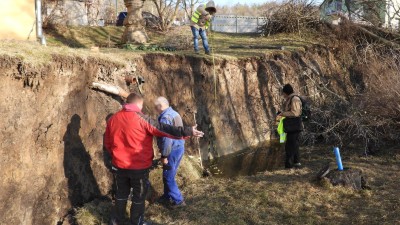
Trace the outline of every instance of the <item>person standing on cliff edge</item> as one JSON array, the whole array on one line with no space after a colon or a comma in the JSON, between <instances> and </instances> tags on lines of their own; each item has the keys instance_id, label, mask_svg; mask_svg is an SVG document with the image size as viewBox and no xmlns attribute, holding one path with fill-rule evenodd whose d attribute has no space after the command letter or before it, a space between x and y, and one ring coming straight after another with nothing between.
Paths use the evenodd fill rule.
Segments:
<instances>
[{"instance_id":1,"label":"person standing on cliff edge","mask_svg":"<svg viewBox=\"0 0 400 225\"><path fill-rule=\"evenodd\" d=\"M199 35L201 38L203 43L204 51L205 49L205 54L210 55L210 50L208 42L206 30L209 28L212 17L217 11L215 7L215 5L214 1L210 1L206 4L202 4L198 6L195 12L193 12L191 19L191 23L190 25L193 36L194 44L194 49L196 54L199 54Z\"/></svg>"},{"instance_id":2,"label":"person standing on cliff edge","mask_svg":"<svg viewBox=\"0 0 400 225\"><path fill-rule=\"evenodd\" d=\"M160 137L166 137L180 140L190 136L201 137L205 134L195 128L198 126L188 127L175 127L167 124L159 123L141 112L144 101L142 94L131 93L127 98L126 104L124 105L122 110L116 113L108 120L104 140L105 147L110 153L112 157L112 169L116 184L116 190L115 203L109 225L119 225L124 223L127 202L132 187L132 204L130 210L130 224L140 225L151 224L144 221L145 205L145 200L148 189L150 185L149 180L149 170L152 165L154 156L153 147L153 136Z\"/></svg>"},{"instance_id":3,"label":"person standing on cliff edge","mask_svg":"<svg viewBox=\"0 0 400 225\"><path fill-rule=\"evenodd\" d=\"M303 105L302 100L299 96L295 94L293 88L290 84L286 84L282 89L282 93L285 99L283 110L281 113L278 113L277 120L278 122L284 116L283 124L284 130L287 134L286 139L285 150L286 154L285 163L285 168L289 169L294 167L299 168L301 167L299 149L299 138L300 134L303 129L302 118L302 107Z\"/></svg>"}]
</instances>

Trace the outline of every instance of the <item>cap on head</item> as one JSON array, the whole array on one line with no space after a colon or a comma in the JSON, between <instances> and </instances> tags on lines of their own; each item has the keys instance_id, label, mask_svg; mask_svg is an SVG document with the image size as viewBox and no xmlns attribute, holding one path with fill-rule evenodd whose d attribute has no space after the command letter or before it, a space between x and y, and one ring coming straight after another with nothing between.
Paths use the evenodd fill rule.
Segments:
<instances>
[{"instance_id":1,"label":"cap on head","mask_svg":"<svg viewBox=\"0 0 400 225\"><path fill-rule=\"evenodd\" d=\"M214 1L209 1L206 5L206 6L205 10L211 14L212 15L214 15L217 11L215 7L215 5Z\"/></svg>"},{"instance_id":2,"label":"cap on head","mask_svg":"<svg viewBox=\"0 0 400 225\"><path fill-rule=\"evenodd\" d=\"M282 89L282 92L288 95L292 95L290 94L294 93L293 87L289 84L285 84Z\"/></svg>"}]
</instances>

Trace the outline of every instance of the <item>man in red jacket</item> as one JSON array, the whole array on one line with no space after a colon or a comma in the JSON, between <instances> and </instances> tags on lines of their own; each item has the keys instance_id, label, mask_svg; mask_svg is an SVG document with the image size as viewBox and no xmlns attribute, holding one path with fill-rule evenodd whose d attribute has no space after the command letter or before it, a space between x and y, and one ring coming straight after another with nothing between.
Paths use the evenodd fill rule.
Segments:
<instances>
[{"instance_id":1,"label":"man in red jacket","mask_svg":"<svg viewBox=\"0 0 400 225\"><path fill-rule=\"evenodd\" d=\"M133 93L128 96L127 101L122 110L113 115L108 121L105 136L105 146L112 156L113 171L117 188L116 193L116 199L112 217L110 221L110 225L116 225L121 224L124 218L127 201L130 193L130 189L133 188L132 201L132 205L130 211L130 224L141 225L148 224L144 222L145 203L145 199L149 185L149 169L152 165L154 155L153 146L153 136L160 137L166 137L174 139L182 139L191 136L202 137L204 133L196 129L196 126L190 127L176 127L160 123L143 114L142 111L144 98L139 94Z\"/></svg>"}]
</instances>

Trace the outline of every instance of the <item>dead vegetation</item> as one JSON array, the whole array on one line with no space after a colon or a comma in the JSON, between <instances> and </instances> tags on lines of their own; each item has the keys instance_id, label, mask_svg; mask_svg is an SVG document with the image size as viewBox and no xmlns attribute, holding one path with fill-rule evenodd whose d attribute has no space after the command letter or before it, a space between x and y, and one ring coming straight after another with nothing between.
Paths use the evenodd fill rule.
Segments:
<instances>
[{"instance_id":1,"label":"dead vegetation","mask_svg":"<svg viewBox=\"0 0 400 225\"><path fill-rule=\"evenodd\" d=\"M268 21L265 25L260 28L260 30L263 34L267 36L280 33L298 33L300 34L306 30L315 27L319 22L319 10L313 1L305 0L288 0L281 5L276 11L269 15L267 15Z\"/></svg>"},{"instance_id":2,"label":"dead vegetation","mask_svg":"<svg viewBox=\"0 0 400 225\"><path fill-rule=\"evenodd\" d=\"M327 143L334 143L340 146L356 145L363 148L365 154L369 154L384 146L392 146L400 143L400 116L400 96L397 88L400 83L400 51L392 47L397 44L396 39L390 37L390 33L375 29L371 29L370 33L377 33L373 36L364 34L366 28L347 22L338 27L324 28L327 35L326 45L336 52L336 56L341 62L343 67L348 68L343 72L343 76L348 76L351 83L348 87L347 93L342 95L332 92L323 84L319 87L322 92L332 99L314 103L313 118L309 125L305 137L306 141L313 143L323 140Z\"/></svg>"},{"instance_id":3,"label":"dead vegetation","mask_svg":"<svg viewBox=\"0 0 400 225\"><path fill-rule=\"evenodd\" d=\"M212 225L225 224L361 224L375 225L380 224L396 224L400 222L400 204L397 194L397 187L400 185L397 172L400 168L399 159L399 149L392 149L390 154L381 155L373 158L361 158L352 154L343 154L344 166L361 169L372 189L368 190L357 191L341 187L334 187L329 183L324 182L319 183L314 180L316 171L322 167L326 161L334 158L329 147L319 147L303 149L304 162L307 168L299 170L278 170L270 172L260 173L254 176L246 177L211 179L202 179L187 184L183 189L188 206L182 209L170 210L156 204L149 205L146 217L156 224L207 224ZM92 212L90 218L94 215L104 215L100 213L109 210L110 205L101 204L92 202L77 211L87 212L87 208L100 210ZM107 216L96 217L96 221L105 221ZM104 222L96 224L107 224Z\"/></svg>"}]
</instances>

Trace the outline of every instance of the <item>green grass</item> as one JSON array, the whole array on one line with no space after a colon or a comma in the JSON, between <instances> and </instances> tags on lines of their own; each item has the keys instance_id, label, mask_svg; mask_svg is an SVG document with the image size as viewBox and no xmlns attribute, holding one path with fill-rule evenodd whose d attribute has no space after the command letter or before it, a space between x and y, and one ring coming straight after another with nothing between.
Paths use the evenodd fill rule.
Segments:
<instances>
[{"instance_id":1,"label":"green grass","mask_svg":"<svg viewBox=\"0 0 400 225\"><path fill-rule=\"evenodd\" d=\"M46 30L46 36L48 44L52 46L65 46L73 48L89 48L94 46L103 47L115 47L115 45L119 44L123 33L123 28L114 26L98 27L66 27L60 26L58 27L50 28Z\"/></svg>"}]
</instances>

